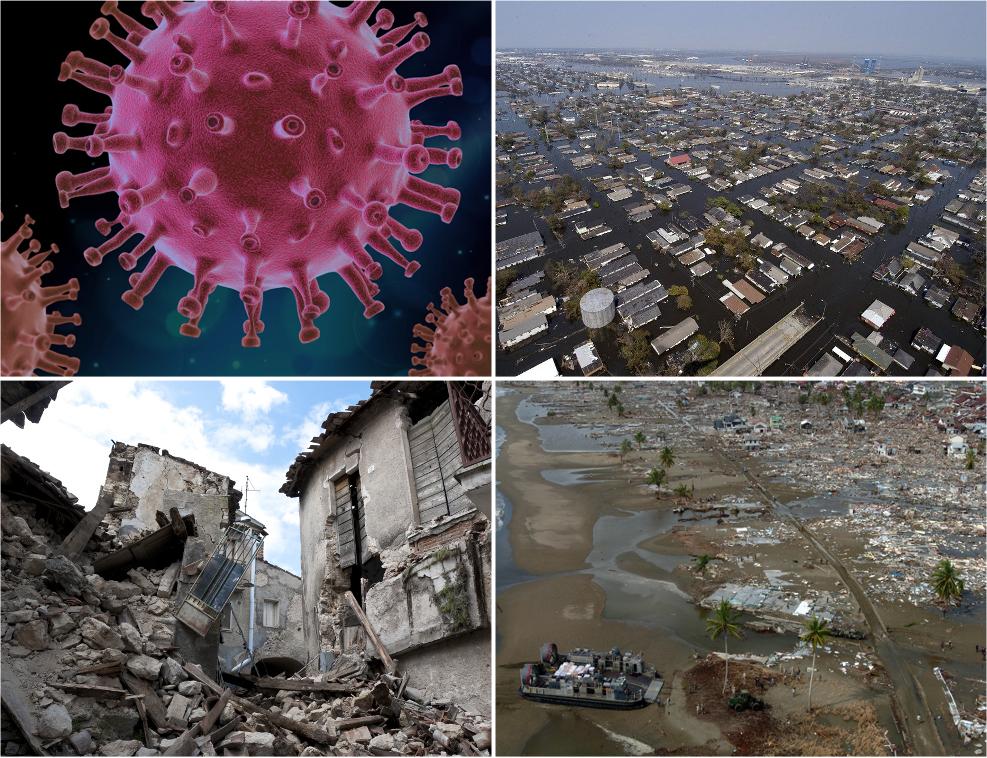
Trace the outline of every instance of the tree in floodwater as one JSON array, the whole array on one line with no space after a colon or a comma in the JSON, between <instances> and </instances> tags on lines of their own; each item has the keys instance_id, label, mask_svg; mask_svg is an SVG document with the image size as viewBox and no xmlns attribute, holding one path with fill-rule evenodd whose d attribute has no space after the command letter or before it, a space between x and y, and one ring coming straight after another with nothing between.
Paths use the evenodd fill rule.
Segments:
<instances>
[{"instance_id":1,"label":"tree in floodwater","mask_svg":"<svg viewBox=\"0 0 987 758\"><path fill-rule=\"evenodd\" d=\"M693 558L695 565L694 570L699 573L703 573L712 559L710 555L706 554L702 554Z\"/></svg>"},{"instance_id":2,"label":"tree in floodwater","mask_svg":"<svg viewBox=\"0 0 987 758\"><path fill-rule=\"evenodd\" d=\"M936 566L931 577L931 584L941 608L944 618L949 605L961 598L964 590L964 582L959 576L955 567L948 559L943 559Z\"/></svg>"},{"instance_id":3,"label":"tree in floodwater","mask_svg":"<svg viewBox=\"0 0 987 758\"><path fill-rule=\"evenodd\" d=\"M816 666L816 658L817 648L825 644L828 640L831 634L831 630L829 629L825 620L821 620L816 616L814 616L805 622L805 632L801 635L801 639L812 647L813 655L808 694L808 709L811 713L811 697L814 674Z\"/></svg>"},{"instance_id":4,"label":"tree in floodwater","mask_svg":"<svg viewBox=\"0 0 987 758\"><path fill-rule=\"evenodd\" d=\"M621 442L620 449L620 454L621 460L623 463L624 458L632 449L632 445L629 439L625 439Z\"/></svg>"},{"instance_id":5,"label":"tree in floodwater","mask_svg":"<svg viewBox=\"0 0 987 758\"><path fill-rule=\"evenodd\" d=\"M674 465L675 460L674 453L671 447L665 446L662 450L660 456L660 461L667 469Z\"/></svg>"},{"instance_id":6,"label":"tree in floodwater","mask_svg":"<svg viewBox=\"0 0 987 758\"><path fill-rule=\"evenodd\" d=\"M730 635L740 640L741 636L739 623L740 615L739 611L733 607L729 601L724 599L718 605L711 616L706 619L706 626L707 632L714 641L720 636L724 637L725 667L723 693L727 691L729 662L728 641Z\"/></svg>"},{"instance_id":7,"label":"tree in floodwater","mask_svg":"<svg viewBox=\"0 0 987 758\"><path fill-rule=\"evenodd\" d=\"M658 490L655 497L660 497L660 491L661 487L667 480L667 473L664 469L652 468L648 473L646 482L647 484L656 486Z\"/></svg>"}]
</instances>

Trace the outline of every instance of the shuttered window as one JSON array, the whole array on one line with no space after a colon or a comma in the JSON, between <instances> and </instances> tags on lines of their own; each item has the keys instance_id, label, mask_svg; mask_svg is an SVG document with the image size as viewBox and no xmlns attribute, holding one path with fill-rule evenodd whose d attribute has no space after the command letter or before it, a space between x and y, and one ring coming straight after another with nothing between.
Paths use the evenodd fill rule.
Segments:
<instances>
[{"instance_id":1,"label":"shuttered window","mask_svg":"<svg viewBox=\"0 0 987 758\"><path fill-rule=\"evenodd\" d=\"M340 568L347 568L356 564L359 555L367 556L367 542L366 521L364 517L362 499L358 477L343 476L333 482L334 501L336 508L337 551L340 557ZM357 539L361 540L358 553Z\"/></svg>"},{"instance_id":2,"label":"shuttered window","mask_svg":"<svg viewBox=\"0 0 987 758\"><path fill-rule=\"evenodd\" d=\"M453 514L473 506L465 490L454 477L462 467L461 453L449 402L445 401L429 416L413 425L409 431L409 440L418 501L419 514L422 524L439 516Z\"/></svg>"},{"instance_id":3,"label":"shuttered window","mask_svg":"<svg viewBox=\"0 0 987 758\"><path fill-rule=\"evenodd\" d=\"M279 600L271 600L265 599L263 602L263 626L268 627L280 627Z\"/></svg>"}]
</instances>

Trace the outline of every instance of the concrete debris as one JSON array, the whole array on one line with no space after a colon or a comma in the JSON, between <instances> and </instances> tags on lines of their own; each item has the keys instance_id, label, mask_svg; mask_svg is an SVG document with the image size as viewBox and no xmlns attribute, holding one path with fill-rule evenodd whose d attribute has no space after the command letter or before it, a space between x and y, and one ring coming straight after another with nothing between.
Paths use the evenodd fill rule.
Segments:
<instances>
[{"instance_id":1,"label":"concrete debris","mask_svg":"<svg viewBox=\"0 0 987 758\"><path fill-rule=\"evenodd\" d=\"M490 724L488 717L458 708L447 701L430 701L423 686L417 690L397 660L397 672L389 673L370 647L367 653L351 650L336 656L328 671L310 671L308 677L231 677L229 689L196 664L196 650L176 634L173 587L180 575L177 561L154 569L133 564L105 578L94 572L95 562L121 549L121 542L100 523L84 551L74 560L53 552L65 538L26 503L4 501L0 558L4 591L1 634L3 646L5 705L8 679L16 681L33 721L21 740L5 738L4 755L27 755L40 738L49 754L125 756L180 755L491 755Z\"/></svg>"},{"instance_id":2,"label":"concrete debris","mask_svg":"<svg viewBox=\"0 0 987 758\"><path fill-rule=\"evenodd\" d=\"M124 645L122 637L108 625L94 617L87 617L80 623L80 632L83 639L92 647L96 649L104 649L123 650Z\"/></svg>"},{"instance_id":3,"label":"concrete debris","mask_svg":"<svg viewBox=\"0 0 987 758\"><path fill-rule=\"evenodd\" d=\"M62 705L57 703L48 706L43 712L37 726L37 734L44 739L58 739L70 736L73 728L73 721L67 709Z\"/></svg>"},{"instance_id":4,"label":"concrete debris","mask_svg":"<svg viewBox=\"0 0 987 758\"><path fill-rule=\"evenodd\" d=\"M43 577L48 584L54 587L59 588L68 595L81 598L86 587L85 580L82 573L77 566L64 556L56 556L46 561Z\"/></svg>"},{"instance_id":5,"label":"concrete debris","mask_svg":"<svg viewBox=\"0 0 987 758\"><path fill-rule=\"evenodd\" d=\"M68 739L69 743L78 755L87 755L92 752L93 742L92 733L88 730L84 730L71 734Z\"/></svg>"}]
</instances>

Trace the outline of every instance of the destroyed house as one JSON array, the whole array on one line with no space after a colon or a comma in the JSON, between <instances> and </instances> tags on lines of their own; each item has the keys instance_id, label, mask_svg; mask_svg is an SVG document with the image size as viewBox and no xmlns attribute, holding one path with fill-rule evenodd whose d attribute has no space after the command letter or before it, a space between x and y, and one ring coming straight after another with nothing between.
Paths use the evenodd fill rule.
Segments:
<instances>
[{"instance_id":1,"label":"destroyed house","mask_svg":"<svg viewBox=\"0 0 987 758\"><path fill-rule=\"evenodd\" d=\"M193 591L198 572L189 575L190 581L175 594L175 585L179 583L179 568L210 558L232 525L250 524L258 534L264 535L264 526L241 510L241 495L229 477L145 443L134 445L114 441L110 453L106 479L101 488L98 507L108 508L103 521L108 534L116 537L126 547L96 563L95 570L108 576L126 572L136 564L166 569L160 593L174 603L180 621L187 618L188 608L181 608L186 591ZM265 560L262 542L254 556L236 569L228 597L218 597L203 621L209 629L201 638L183 624L175 626L176 643L192 648L206 671L218 670L247 674L253 672L293 672L303 666L300 578ZM167 542L161 534L163 517L173 511L194 525L194 532L181 541L171 537Z\"/></svg>"},{"instance_id":2,"label":"destroyed house","mask_svg":"<svg viewBox=\"0 0 987 758\"><path fill-rule=\"evenodd\" d=\"M371 397L324 420L323 430L289 468L281 492L299 500L304 634L307 658L318 660L323 671L344 653L364 651L385 660L393 655L413 686L437 698L449 698L482 712L489 713L489 627L491 451L490 434L491 415L489 382L382 382L374 382Z\"/></svg>"}]
</instances>

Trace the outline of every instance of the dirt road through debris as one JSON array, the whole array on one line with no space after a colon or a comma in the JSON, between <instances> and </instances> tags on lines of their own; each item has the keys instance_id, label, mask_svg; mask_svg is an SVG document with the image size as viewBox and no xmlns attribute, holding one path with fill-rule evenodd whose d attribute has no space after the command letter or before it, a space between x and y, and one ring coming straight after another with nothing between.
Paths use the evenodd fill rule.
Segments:
<instances>
[{"instance_id":1,"label":"dirt road through debris","mask_svg":"<svg viewBox=\"0 0 987 758\"><path fill-rule=\"evenodd\" d=\"M833 566L858 604L871 630L876 652L893 683L892 697L900 714L899 723L903 736L915 755L945 755L946 751L921 685L911 673L898 646L889 635L883 622L863 588L838 558L825 548L806 525L794 515L768 491L746 467L740 465L716 440L712 446L723 459L735 467L739 467L748 480L777 512L791 522L812 544L819 554ZM676 409L659 400L659 404L694 431L698 431L688 420L681 417ZM922 721L911 721L920 716Z\"/></svg>"}]
</instances>

